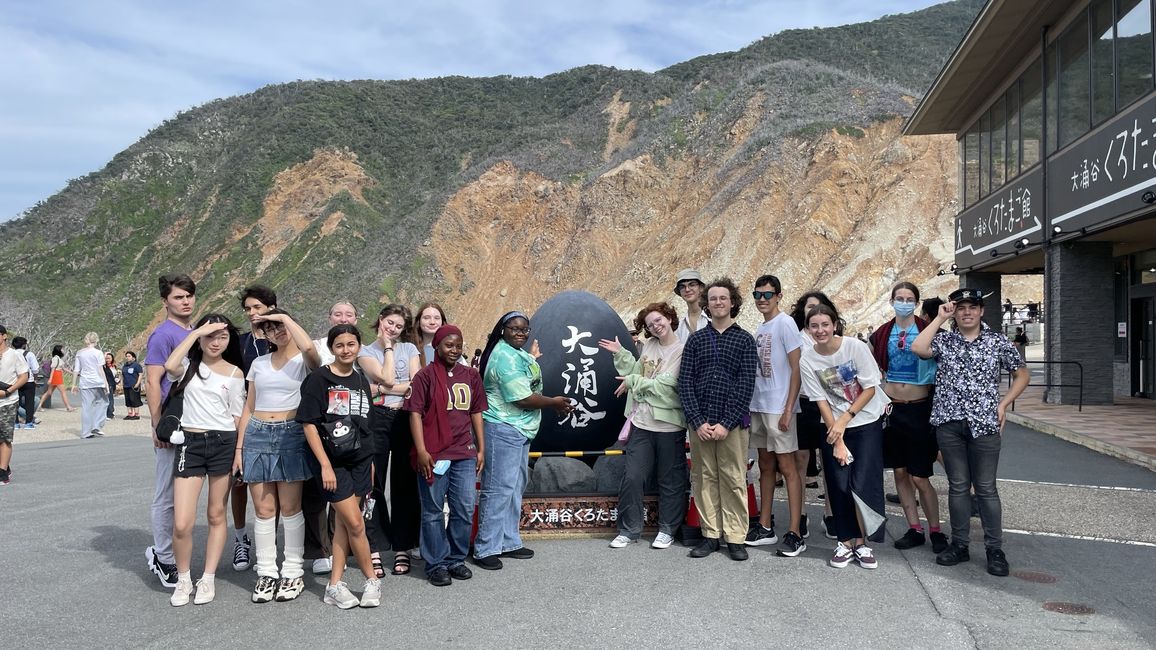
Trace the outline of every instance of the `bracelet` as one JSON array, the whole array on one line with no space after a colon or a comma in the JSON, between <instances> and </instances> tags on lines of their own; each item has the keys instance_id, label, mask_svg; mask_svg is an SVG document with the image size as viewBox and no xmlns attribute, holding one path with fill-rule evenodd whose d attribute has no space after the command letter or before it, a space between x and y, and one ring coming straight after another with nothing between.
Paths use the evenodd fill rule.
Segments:
<instances>
[{"instance_id":1,"label":"bracelet","mask_svg":"<svg viewBox=\"0 0 1156 650\"><path fill-rule=\"evenodd\" d=\"M387 347L389 348L384 348L384 351L392 351L395 349L392 347Z\"/></svg>"}]
</instances>

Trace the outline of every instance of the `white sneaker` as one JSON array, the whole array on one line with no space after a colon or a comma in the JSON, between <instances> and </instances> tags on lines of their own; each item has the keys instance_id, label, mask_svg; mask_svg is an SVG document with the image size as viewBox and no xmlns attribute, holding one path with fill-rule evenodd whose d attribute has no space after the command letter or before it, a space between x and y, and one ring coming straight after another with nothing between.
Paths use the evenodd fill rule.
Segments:
<instances>
[{"instance_id":1,"label":"white sneaker","mask_svg":"<svg viewBox=\"0 0 1156 650\"><path fill-rule=\"evenodd\" d=\"M674 539L670 534L661 532L660 531L650 546L656 549L665 549L673 545Z\"/></svg>"},{"instance_id":2,"label":"white sneaker","mask_svg":"<svg viewBox=\"0 0 1156 650\"><path fill-rule=\"evenodd\" d=\"M332 557L318 559L313 561L312 568L313 575L325 575L330 573L332 569Z\"/></svg>"},{"instance_id":3,"label":"white sneaker","mask_svg":"<svg viewBox=\"0 0 1156 650\"><path fill-rule=\"evenodd\" d=\"M344 582L340 582L336 584L327 586L323 600L325 604L335 605L341 609L347 609L357 607L360 603L359 599L352 594Z\"/></svg>"},{"instance_id":4,"label":"white sneaker","mask_svg":"<svg viewBox=\"0 0 1156 650\"><path fill-rule=\"evenodd\" d=\"M277 578L268 576L259 576L251 596L252 603L266 603L273 600L279 582Z\"/></svg>"},{"instance_id":5,"label":"white sneaker","mask_svg":"<svg viewBox=\"0 0 1156 650\"><path fill-rule=\"evenodd\" d=\"M609 544L609 548L623 548L632 543L636 543L638 539L632 539L624 535L617 535Z\"/></svg>"},{"instance_id":6,"label":"white sneaker","mask_svg":"<svg viewBox=\"0 0 1156 650\"><path fill-rule=\"evenodd\" d=\"M193 592L193 585L190 579L179 579L170 598L170 604L177 607L187 605Z\"/></svg>"},{"instance_id":7,"label":"white sneaker","mask_svg":"<svg viewBox=\"0 0 1156 650\"><path fill-rule=\"evenodd\" d=\"M197 605L207 604L213 601L215 597L215 581L202 578L196 582L196 593L193 602Z\"/></svg>"},{"instance_id":8,"label":"white sneaker","mask_svg":"<svg viewBox=\"0 0 1156 650\"><path fill-rule=\"evenodd\" d=\"M376 607L380 605L380 598L381 594L380 585L380 579L374 578L366 580L363 592L360 601L360 607L365 608Z\"/></svg>"},{"instance_id":9,"label":"white sneaker","mask_svg":"<svg viewBox=\"0 0 1156 650\"><path fill-rule=\"evenodd\" d=\"M281 578L276 590L274 599L279 602L287 602L295 599L304 591L304 583L302 578Z\"/></svg>"}]
</instances>

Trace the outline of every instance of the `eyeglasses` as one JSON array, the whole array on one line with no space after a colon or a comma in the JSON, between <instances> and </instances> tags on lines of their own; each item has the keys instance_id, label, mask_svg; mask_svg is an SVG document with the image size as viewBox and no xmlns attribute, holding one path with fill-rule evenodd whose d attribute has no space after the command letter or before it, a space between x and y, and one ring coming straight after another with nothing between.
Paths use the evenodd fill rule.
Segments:
<instances>
[{"instance_id":1,"label":"eyeglasses","mask_svg":"<svg viewBox=\"0 0 1156 650\"><path fill-rule=\"evenodd\" d=\"M684 281L676 284L676 291L681 292L686 289L695 287L699 285L700 283L693 281Z\"/></svg>"},{"instance_id":2,"label":"eyeglasses","mask_svg":"<svg viewBox=\"0 0 1156 650\"><path fill-rule=\"evenodd\" d=\"M519 334L528 335L531 331L531 327L519 328L511 327L507 326L505 329L513 334Z\"/></svg>"},{"instance_id":3,"label":"eyeglasses","mask_svg":"<svg viewBox=\"0 0 1156 650\"><path fill-rule=\"evenodd\" d=\"M267 321L263 326L263 330L267 332L279 330L285 330L287 329L284 323L271 321Z\"/></svg>"},{"instance_id":4,"label":"eyeglasses","mask_svg":"<svg viewBox=\"0 0 1156 650\"><path fill-rule=\"evenodd\" d=\"M651 322L645 323L645 328L648 330L654 330L652 329L658 326L663 323L660 321L653 321L655 322Z\"/></svg>"},{"instance_id":5,"label":"eyeglasses","mask_svg":"<svg viewBox=\"0 0 1156 650\"><path fill-rule=\"evenodd\" d=\"M769 300L773 298L778 293L774 291L753 291L752 294L753 298L757 300L763 299L764 300Z\"/></svg>"},{"instance_id":6,"label":"eyeglasses","mask_svg":"<svg viewBox=\"0 0 1156 650\"><path fill-rule=\"evenodd\" d=\"M918 301L914 298L894 298L891 302L896 303L914 304Z\"/></svg>"}]
</instances>

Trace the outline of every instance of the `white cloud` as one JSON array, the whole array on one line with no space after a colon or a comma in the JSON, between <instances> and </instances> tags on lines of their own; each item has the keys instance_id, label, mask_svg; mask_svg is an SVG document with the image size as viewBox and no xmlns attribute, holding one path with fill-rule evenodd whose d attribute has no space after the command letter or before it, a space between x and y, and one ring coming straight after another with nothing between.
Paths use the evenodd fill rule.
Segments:
<instances>
[{"instance_id":1,"label":"white cloud","mask_svg":"<svg viewBox=\"0 0 1156 650\"><path fill-rule=\"evenodd\" d=\"M7 3L0 19L0 219L11 217L62 188L67 179L101 168L110 158L173 114L216 98L249 92L267 84L303 79L407 79L448 75L489 76L502 74L540 76L591 63L651 71L703 54L734 50L781 29L852 23L929 6L934 0L884 0L868 3L852 0L686 0L589 0L585 2L529 2L525 0L440 0L379 3L365 0L322 3L305 0L214 0L192 3L149 2L145 0L49 0L33 3Z\"/></svg>"}]
</instances>

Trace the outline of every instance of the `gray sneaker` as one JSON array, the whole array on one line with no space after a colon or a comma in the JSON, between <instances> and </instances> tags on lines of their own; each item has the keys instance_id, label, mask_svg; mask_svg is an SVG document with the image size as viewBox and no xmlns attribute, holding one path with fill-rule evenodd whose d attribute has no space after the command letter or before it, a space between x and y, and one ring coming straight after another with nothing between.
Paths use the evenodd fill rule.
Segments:
<instances>
[{"instance_id":1,"label":"gray sneaker","mask_svg":"<svg viewBox=\"0 0 1156 650\"><path fill-rule=\"evenodd\" d=\"M365 583L363 593L359 603L360 607L365 608L376 607L380 605L381 592L380 585L380 579L374 578L369 578Z\"/></svg>"},{"instance_id":2,"label":"gray sneaker","mask_svg":"<svg viewBox=\"0 0 1156 650\"><path fill-rule=\"evenodd\" d=\"M324 604L334 605L342 609L348 609L359 606L361 604L358 598L352 594L344 582L338 582L337 584L327 586L323 600Z\"/></svg>"},{"instance_id":3,"label":"gray sneaker","mask_svg":"<svg viewBox=\"0 0 1156 650\"><path fill-rule=\"evenodd\" d=\"M670 547L674 541L673 537L667 533L659 532L650 546L653 548L658 549L665 549Z\"/></svg>"}]
</instances>

